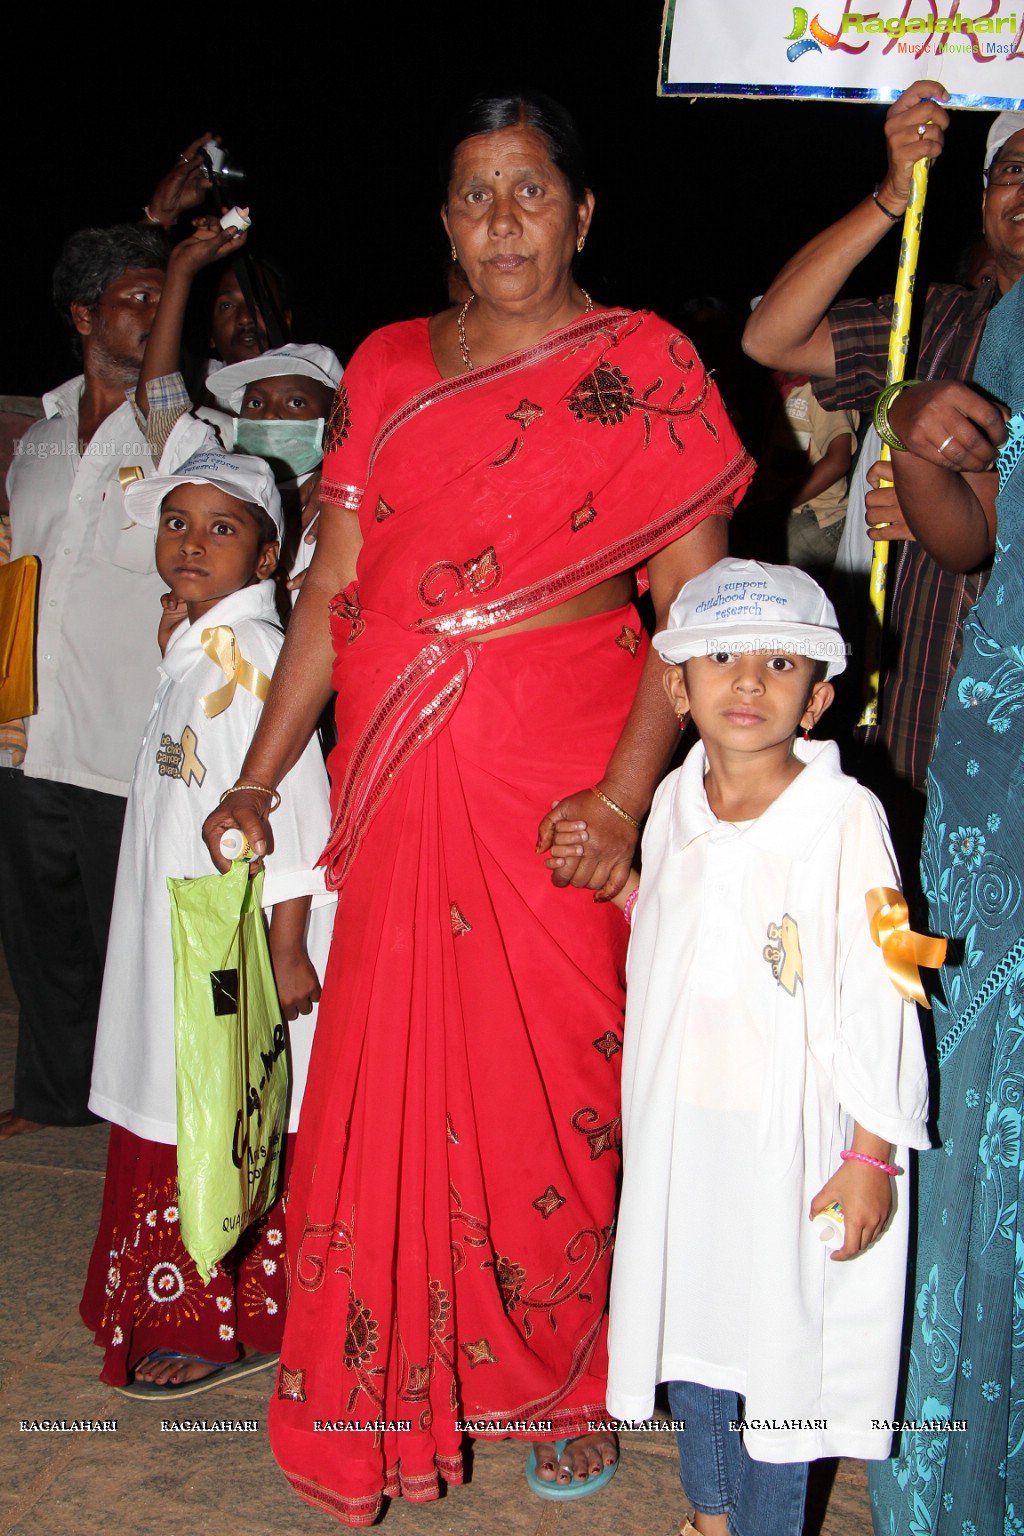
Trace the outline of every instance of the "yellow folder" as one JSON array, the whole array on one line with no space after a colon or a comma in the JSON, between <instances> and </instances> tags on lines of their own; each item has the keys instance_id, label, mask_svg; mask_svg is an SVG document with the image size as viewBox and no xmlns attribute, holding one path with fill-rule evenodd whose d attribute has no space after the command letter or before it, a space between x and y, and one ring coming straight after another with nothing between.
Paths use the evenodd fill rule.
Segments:
<instances>
[{"instance_id":1,"label":"yellow folder","mask_svg":"<svg viewBox=\"0 0 1024 1536\"><path fill-rule=\"evenodd\" d=\"M40 563L37 556L26 555L0 567L0 723L35 714L38 708L35 654Z\"/></svg>"}]
</instances>

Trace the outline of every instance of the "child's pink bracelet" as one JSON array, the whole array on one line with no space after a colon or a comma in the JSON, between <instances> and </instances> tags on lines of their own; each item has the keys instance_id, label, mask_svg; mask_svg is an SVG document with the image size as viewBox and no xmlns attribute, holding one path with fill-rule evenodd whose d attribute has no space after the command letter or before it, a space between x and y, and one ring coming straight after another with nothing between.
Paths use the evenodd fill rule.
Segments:
<instances>
[{"instance_id":1,"label":"child's pink bracelet","mask_svg":"<svg viewBox=\"0 0 1024 1536\"><path fill-rule=\"evenodd\" d=\"M639 891L639 885L631 893L624 904L623 915L627 925L631 926L632 913L638 897Z\"/></svg>"},{"instance_id":2,"label":"child's pink bracelet","mask_svg":"<svg viewBox=\"0 0 1024 1536\"><path fill-rule=\"evenodd\" d=\"M902 1171L898 1168L881 1160L851 1149L845 1149L840 1152L841 1161L855 1160L877 1169L890 1177L895 1177Z\"/></svg>"}]
</instances>

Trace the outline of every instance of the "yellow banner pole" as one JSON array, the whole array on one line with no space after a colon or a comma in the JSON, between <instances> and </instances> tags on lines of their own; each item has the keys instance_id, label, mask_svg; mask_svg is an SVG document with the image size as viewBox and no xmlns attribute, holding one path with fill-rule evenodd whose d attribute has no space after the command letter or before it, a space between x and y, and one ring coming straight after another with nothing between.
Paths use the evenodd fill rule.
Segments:
<instances>
[{"instance_id":1,"label":"yellow banner pole","mask_svg":"<svg viewBox=\"0 0 1024 1536\"><path fill-rule=\"evenodd\" d=\"M901 381L905 374L912 301L930 162L922 158L914 164L911 194L905 214L890 333L886 373L886 384ZM869 595L872 613L868 635L864 707L857 725L872 726L878 724L881 655L886 594L889 541L879 540L874 543L869 582ZM891 456L888 445L883 443L880 457L887 462Z\"/></svg>"}]
</instances>

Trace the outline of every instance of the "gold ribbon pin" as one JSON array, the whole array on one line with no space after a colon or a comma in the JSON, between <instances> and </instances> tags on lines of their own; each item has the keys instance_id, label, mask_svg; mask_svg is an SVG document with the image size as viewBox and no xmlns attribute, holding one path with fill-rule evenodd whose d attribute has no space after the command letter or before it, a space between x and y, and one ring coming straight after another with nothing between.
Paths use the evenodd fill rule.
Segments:
<instances>
[{"instance_id":1,"label":"gold ribbon pin","mask_svg":"<svg viewBox=\"0 0 1024 1536\"><path fill-rule=\"evenodd\" d=\"M213 719L231 705L237 686L241 686L263 702L267 699L271 679L243 657L232 629L223 625L206 629L201 636L202 647L207 656L219 666L228 680L225 684L203 697L200 702L207 718Z\"/></svg>"},{"instance_id":2,"label":"gold ribbon pin","mask_svg":"<svg viewBox=\"0 0 1024 1536\"><path fill-rule=\"evenodd\" d=\"M900 995L907 1001L914 1001L930 1009L920 976L919 966L935 969L942 965L946 957L947 940L916 933L909 928L909 909L901 892L893 888L879 887L867 892L865 898L872 941L880 947L890 979Z\"/></svg>"},{"instance_id":3,"label":"gold ribbon pin","mask_svg":"<svg viewBox=\"0 0 1024 1536\"><path fill-rule=\"evenodd\" d=\"M190 726L186 726L182 732L181 743L182 759L179 770L179 777L189 787L193 779L201 787L206 775L206 768L197 755L197 736Z\"/></svg>"}]
</instances>

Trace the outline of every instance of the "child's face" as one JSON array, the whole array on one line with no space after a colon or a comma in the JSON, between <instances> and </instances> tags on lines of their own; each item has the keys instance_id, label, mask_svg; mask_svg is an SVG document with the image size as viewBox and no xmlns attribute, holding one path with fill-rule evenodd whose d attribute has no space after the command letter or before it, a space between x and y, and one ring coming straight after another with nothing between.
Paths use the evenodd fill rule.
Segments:
<instances>
[{"instance_id":1,"label":"child's face","mask_svg":"<svg viewBox=\"0 0 1024 1536\"><path fill-rule=\"evenodd\" d=\"M272 574L277 564L277 544L263 542L257 521L245 502L228 495L207 484L183 484L170 491L162 503L156 543L156 568L177 599L186 603L190 622L194 622L225 597Z\"/></svg>"},{"instance_id":2,"label":"child's face","mask_svg":"<svg viewBox=\"0 0 1024 1536\"><path fill-rule=\"evenodd\" d=\"M263 420L314 420L327 417L332 403L332 392L328 386L306 376L298 375L270 376L247 385L239 415L244 419Z\"/></svg>"},{"instance_id":3,"label":"child's face","mask_svg":"<svg viewBox=\"0 0 1024 1536\"><path fill-rule=\"evenodd\" d=\"M781 650L768 651L720 652L670 667L664 683L676 709L688 709L705 745L746 754L791 744L798 729L811 729L831 702L835 692L830 682L813 681L816 664L813 659Z\"/></svg>"}]
</instances>

